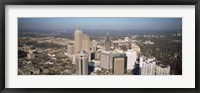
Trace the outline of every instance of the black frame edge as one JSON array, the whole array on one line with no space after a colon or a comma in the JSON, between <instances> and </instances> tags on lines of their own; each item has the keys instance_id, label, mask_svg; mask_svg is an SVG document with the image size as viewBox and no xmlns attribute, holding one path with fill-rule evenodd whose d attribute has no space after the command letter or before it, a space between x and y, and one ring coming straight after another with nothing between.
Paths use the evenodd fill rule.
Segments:
<instances>
[{"instance_id":1,"label":"black frame edge","mask_svg":"<svg viewBox=\"0 0 200 93\"><path fill-rule=\"evenodd\" d=\"M4 1L0 1L0 28L1 28L0 35L0 46L1 44L0 51L0 60L3 62L0 62L0 83L1 81L0 88L0 93L26 93L28 92L33 93L37 92L38 93L61 93L68 92L73 93L82 92L86 92L90 93L97 92L99 93L104 92L104 93L115 92L121 93L126 91L128 93L132 93L133 91L137 93L148 93L146 92L153 93L158 93L162 92L166 93L170 92L171 93L198 93L200 92L200 88L199 83L200 73L199 71L200 65L198 62L200 61L198 56L200 51L198 47L199 47L200 43L199 44L200 38L200 32L199 34L200 28L200 1L198 0L169 0L169 2L166 0L163 1L159 0L153 0L146 2L144 2L148 0L143 0L137 1L139 0L133 0L132 2L127 0L119 1L121 0L115 0L118 2L112 3L114 2L107 2L106 0L102 0L102 3L100 0L94 1L96 0L90 1L92 0L84 0L87 2L83 2L79 0L67 0L67 4L64 0L58 0L58 2L53 0L48 0L50 1L44 0L40 0L42 1L37 0L33 1L25 0L10 0ZM18 89L12 88L5 88L5 5L78 5L76 4L81 5L141 5L139 4L146 5L191 5L195 5L195 54L195 83L195 89L190 89L192 88L186 89L163 89L165 88L157 89L142 89L144 88L138 89L108 89L110 88L104 89L67 89L60 88L56 89L40 88L35 88L31 89L31 88L26 89L22 88ZM124 2L125 3L121 3L119 2ZM115 1L114 0L110 0L113 1Z\"/></svg>"},{"instance_id":2,"label":"black frame edge","mask_svg":"<svg viewBox=\"0 0 200 93\"><path fill-rule=\"evenodd\" d=\"M200 45L199 40L200 42L200 1L198 1L195 5L195 50L196 48L195 53L195 76L196 74L195 79L195 89L196 87L197 91L200 91L200 79L199 81L200 75L200 62L199 64L200 58L199 59L200 48L199 50Z\"/></svg>"},{"instance_id":3,"label":"black frame edge","mask_svg":"<svg viewBox=\"0 0 200 93\"><path fill-rule=\"evenodd\" d=\"M0 29L1 27L0 34L1 37L0 42L0 46L1 44L0 51L0 60L3 62L0 62L0 68L1 66L0 71L0 83L1 81L0 87L0 91L4 90L5 88L5 14L4 16L5 12L5 6L4 2L6 1L1 1L0 4L1 2L0 7L0 14L3 14L1 15L0 15L1 19L0 17Z\"/></svg>"}]
</instances>

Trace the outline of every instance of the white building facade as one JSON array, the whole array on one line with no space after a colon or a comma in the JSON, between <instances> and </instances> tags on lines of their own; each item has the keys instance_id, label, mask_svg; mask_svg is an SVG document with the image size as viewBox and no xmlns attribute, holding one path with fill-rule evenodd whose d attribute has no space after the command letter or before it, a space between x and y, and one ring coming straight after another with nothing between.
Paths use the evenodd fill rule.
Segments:
<instances>
[{"instance_id":1,"label":"white building facade","mask_svg":"<svg viewBox=\"0 0 200 93\"><path fill-rule=\"evenodd\" d=\"M76 58L76 74L79 75L88 75L88 55L86 51L85 50L81 50L77 53Z\"/></svg>"},{"instance_id":2,"label":"white building facade","mask_svg":"<svg viewBox=\"0 0 200 93\"><path fill-rule=\"evenodd\" d=\"M112 52L108 51L102 51L100 54L100 67L108 70L108 69L112 69L112 61L113 57L112 56Z\"/></svg>"},{"instance_id":3,"label":"white building facade","mask_svg":"<svg viewBox=\"0 0 200 93\"><path fill-rule=\"evenodd\" d=\"M156 67L156 75L170 75L170 66L158 65Z\"/></svg>"},{"instance_id":4,"label":"white building facade","mask_svg":"<svg viewBox=\"0 0 200 93\"><path fill-rule=\"evenodd\" d=\"M144 58L142 61L141 74L142 75L155 75L156 65L155 58Z\"/></svg>"},{"instance_id":5,"label":"white building facade","mask_svg":"<svg viewBox=\"0 0 200 93\"><path fill-rule=\"evenodd\" d=\"M137 52L133 50L129 50L126 52L127 60L127 70L132 70L134 66L137 59Z\"/></svg>"}]
</instances>

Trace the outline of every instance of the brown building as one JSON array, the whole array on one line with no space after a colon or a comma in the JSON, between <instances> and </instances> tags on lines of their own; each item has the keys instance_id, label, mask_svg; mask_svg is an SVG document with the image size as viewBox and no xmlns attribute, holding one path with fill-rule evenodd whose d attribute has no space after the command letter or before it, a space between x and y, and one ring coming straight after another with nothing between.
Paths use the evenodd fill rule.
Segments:
<instances>
[{"instance_id":1,"label":"brown building","mask_svg":"<svg viewBox=\"0 0 200 93\"><path fill-rule=\"evenodd\" d=\"M114 61L114 75L123 75L124 73L124 64L125 66L124 58L115 58Z\"/></svg>"},{"instance_id":2,"label":"brown building","mask_svg":"<svg viewBox=\"0 0 200 93\"><path fill-rule=\"evenodd\" d=\"M115 75L123 75L127 73L127 57L125 53L116 53L114 54L113 55L113 63L112 66L113 64L112 70L113 68L112 73Z\"/></svg>"}]
</instances>

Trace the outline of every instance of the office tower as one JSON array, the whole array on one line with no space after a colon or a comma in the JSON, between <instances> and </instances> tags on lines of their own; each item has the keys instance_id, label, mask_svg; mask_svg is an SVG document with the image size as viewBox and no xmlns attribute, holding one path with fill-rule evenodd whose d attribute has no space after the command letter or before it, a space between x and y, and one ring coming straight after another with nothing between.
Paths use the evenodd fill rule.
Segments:
<instances>
[{"instance_id":1,"label":"office tower","mask_svg":"<svg viewBox=\"0 0 200 93\"><path fill-rule=\"evenodd\" d=\"M155 58L146 58L144 59L143 60L141 70L141 75L155 75L156 65Z\"/></svg>"},{"instance_id":2,"label":"office tower","mask_svg":"<svg viewBox=\"0 0 200 93\"><path fill-rule=\"evenodd\" d=\"M76 54L76 74L79 75L88 75L88 55L86 51L82 49Z\"/></svg>"},{"instance_id":3,"label":"office tower","mask_svg":"<svg viewBox=\"0 0 200 93\"><path fill-rule=\"evenodd\" d=\"M133 50L129 50L125 52L127 57L127 70L132 70L134 66L137 59L137 52Z\"/></svg>"},{"instance_id":4,"label":"office tower","mask_svg":"<svg viewBox=\"0 0 200 93\"><path fill-rule=\"evenodd\" d=\"M74 38L75 42L74 49L75 50L74 53L76 54L78 52L82 49L82 44L83 34L79 27L78 25L78 27L75 31Z\"/></svg>"},{"instance_id":5,"label":"office tower","mask_svg":"<svg viewBox=\"0 0 200 93\"><path fill-rule=\"evenodd\" d=\"M170 75L170 66L165 65L161 64L160 64L156 66L156 75Z\"/></svg>"},{"instance_id":6,"label":"office tower","mask_svg":"<svg viewBox=\"0 0 200 93\"><path fill-rule=\"evenodd\" d=\"M89 61L91 59L90 56L90 38L88 36L84 35L82 41L82 49L86 51L89 57Z\"/></svg>"},{"instance_id":7,"label":"office tower","mask_svg":"<svg viewBox=\"0 0 200 93\"><path fill-rule=\"evenodd\" d=\"M111 50L110 46L111 48L111 41L109 33L108 33L105 35L104 48L105 51L110 51Z\"/></svg>"},{"instance_id":8,"label":"office tower","mask_svg":"<svg viewBox=\"0 0 200 93\"><path fill-rule=\"evenodd\" d=\"M67 48L67 53L71 55L74 54L74 44L72 43L68 43Z\"/></svg>"},{"instance_id":9,"label":"office tower","mask_svg":"<svg viewBox=\"0 0 200 93\"><path fill-rule=\"evenodd\" d=\"M100 67L108 70L111 69L112 69L112 52L108 51L102 51L100 54Z\"/></svg>"},{"instance_id":10,"label":"office tower","mask_svg":"<svg viewBox=\"0 0 200 93\"><path fill-rule=\"evenodd\" d=\"M92 42L91 49L94 53L95 52L97 51L97 43L94 39Z\"/></svg>"},{"instance_id":11,"label":"office tower","mask_svg":"<svg viewBox=\"0 0 200 93\"><path fill-rule=\"evenodd\" d=\"M123 75L124 73L124 64L125 66L124 62L124 58L115 58L114 61L114 75Z\"/></svg>"},{"instance_id":12,"label":"office tower","mask_svg":"<svg viewBox=\"0 0 200 93\"><path fill-rule=\"evenodd\" d=\"M29 50L28 55L27 53L27 58L30 59L34 59L35 58L35 54L33 54L33 51Z\"/></svg>"},{"instance_id":13,"label":"office tower","mask_svg":"<svg viewBox=\"0 0 200 93\"><path fill-rule=\"evenodd\" d=\"M117 53L113 54L113 62L112 67L113 65L112 72L115 76L116 75L122 75L127 73L127 57L125 53Z\"/></svg>"}]
</instances>

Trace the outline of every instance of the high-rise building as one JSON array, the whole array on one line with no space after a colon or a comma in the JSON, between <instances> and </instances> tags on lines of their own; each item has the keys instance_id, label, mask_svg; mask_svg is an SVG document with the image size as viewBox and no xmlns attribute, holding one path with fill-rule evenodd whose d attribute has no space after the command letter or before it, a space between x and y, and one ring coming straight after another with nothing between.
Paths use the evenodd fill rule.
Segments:
<instances>
[{"instance_id":1,"label":"high-rise building","mask_svg":"<svg viewBox=\"0 0 200 93\"><path fill-rule=\"evenodd\" d=\"M108 70L112 69L112 52L110 51L102 51L100 54L100 67Z\"/></svg>"},{"instance_id":2,"label":"high-rise building","mask_svg":"<svg viewBox=\"0 0 200 93\"><path fill-rule=\"evenodd\" d=\"M75 31L74 38L75 42L74 45L75 43L74 48L75 51L74 52L75 54L81 50L82 48L83 32L82 34L82 32L79 27L78 25L78 27Z\"/></svg>"},{"instance_id":3,"label":"high-rise building","mask_svg":"<svg viewBox=\"0 0 200 93\"><path fill-rule=\"evenodd\" d=\"M170 75L170 66L165 65L161 64L160 64L156 66L156 75Z\"/></svg>"},{"instance_id":4,"label":"high-rise building","mask_svg":"<svg viewBox=\"0 0 200 93\"><path fill-rule=\"evenodd\" d=\"M71 55L74 54L74 44L72 43L68 43L67 48L67 53Z\"/></svg>"},{"instance_id":5,"label":"high-rise building","mask_svg":"<svg viewBox=\"0 0 200 93\"><path fill-rule=\"evenodd\" d=\"M124 75L124 67L125 63L124 62L124 58L115 58L114 61L114 73L112 74L117 75Z\"/></svg>"},{"instance_id":6,"label":"high-rise building","mask_svg":"<svg viewBox=\"0 0 200 93\"><path fill-rule=\"evenodd\" d=\"M94 39L92 42L91 49L94 53L95 52L97 51L97 43Z\"/></svg>"},{"instance_id":7,"label":"high-rise building","mask_svg":"<svg viewBox=\"0 0 200 93\"><path fill-rule=\"evenodd\" d=\"M112 72L115 76L116 75L123 75L127 73L127 57L125 53L117 53L113 54L113 60L112 67L113 65Z\"/></svg>"},{"instance_id":8,"label":"high-rise building","mask_svg":"<svg viewBox=\"0 0 200 93\"><path fill-rule=\"evenodd\" d=\"M136 62L137 58L137 52L133 50L129 50L125 52L127 57L127 70L132 70Z\"/></svg>"},{"instance_id":9,"label":"high-rise building","mask_svg":"<svg viewBox=\"0 0 200 93\"><path fill-rule=\"evenodd\" d=\"M110 51L111 49L111 39L109 34L108 32L105 36L104 47L105 52L106 51Z\"/></svg>"},{"instance_id":10,"label":"high-rise building","mask_svg":"<svg viewBox=\"0 0 200 93\"><path fill-rule=\"evenodd\" d=\"M142 62L141 73L141 75L155 75L156 65L155 58L144 58Z\"/></svg>"},{"instance_id":11,"label":"high-rise building","mask_svg":"<svg viewBox=\"0 0 200 93\"><path fill-rule=\"evenodd\" d=\"M88 75L88 55L86 51L81 49L76 55L76 74L79 75Z\"/></svg>"},{"instance_id":12,"label":"high-rise building","mask_svg":"<svg viewBox=\"0 0 200 93\"><path fill-rule=\"evenodd\" d=\"M84 35L82 41L82 49L86 51L89 57L89 61L90 59L90 38L88 36Z\"/></svg>"}]
</instances>

